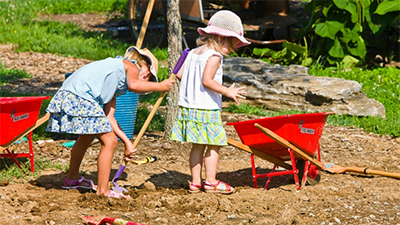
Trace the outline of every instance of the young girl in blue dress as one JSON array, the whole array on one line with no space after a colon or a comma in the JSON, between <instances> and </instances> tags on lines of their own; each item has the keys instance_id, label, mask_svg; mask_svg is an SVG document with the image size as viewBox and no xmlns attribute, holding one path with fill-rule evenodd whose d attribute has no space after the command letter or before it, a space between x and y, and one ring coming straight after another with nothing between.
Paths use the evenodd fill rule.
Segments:
<instances>
[{"instance_id":1,"label":"young girl in blue dress","mask_svg":"<svg viewBox=\"0 0 400 225\"><path fill-rule=\"evenodd\" d=\"M114 117L117 96L124 94L127 90L141 94L153 91L169 91L175 81L167 79L160 83L157 82L158 61L148 49L141 50L132 46L127 49L125 55L93 62L82 67L73 73L63 84L51 101L46 111L50 113L50 117L46 131L62 133L78 134L79 137L72 148L68 174L64 181L62 188L67 189L94 189L98 195L119 198L129 198L130 196L110 190L108 185L111 169L113 153L117 146L118 141L117 136L125 145L124 157L128 162L132 159L136 152L131 142L121 129ZM98 158L98 183L97 187L89 180L80 175L80 166L87 149L94 139L98 139L101 146Z\"/></svg>"},{"instance_id":2,"label":"young girl in blue dress","mask_svg":"<svg viewBox=\"0 0 400 225\"><path fill-rule=\"evenodd\" d=\"M228 194L234 192L234 189L226 183L216 179L217 168L219 157L219 150L221 146L227 146L227 140L226 135L221 120L222 94L234 100L239 105L238 98L244 98L244 87L236 88L234 84L229 87L223 87L222 82L223 73L222 68L223 56L234 51L239 47L251 44L243 37L243 28L241 20L235 13L227 10L221 10L214 14L210 19L206 28L197 28L200 36L197 40L198 47L190 51L187 57L183 68L178 72L177 77L181 82L178 100L179 109L177 118L172 129L171 140L193 143L189 158L189 162L192 178L189 187L189 193L199 192L203 187L206 192L210 192ZM201 176L203 160L205 169L205 180L203 181Z\"/></svg>"}]
</instances>

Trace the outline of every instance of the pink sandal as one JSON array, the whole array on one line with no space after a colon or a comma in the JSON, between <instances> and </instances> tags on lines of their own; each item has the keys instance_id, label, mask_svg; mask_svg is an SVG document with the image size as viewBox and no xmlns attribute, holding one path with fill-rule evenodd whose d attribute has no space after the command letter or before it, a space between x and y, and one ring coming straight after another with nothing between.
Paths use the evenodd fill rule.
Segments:
<instances>
[{"instance_id":1,"label":"pink sandal","mask_svg":"<svg viewBox=\"0 0 400 225\"><path fill-rule=\"evenodd\" d=\"M230 194L234 192L234 188L231 187L231 186L224 182L218 180L218 183L216 184L212 184L207 182L203 182L204 187L209 187L213 187L213 189L207 189L205 188L205 192L208 193L215 193L226 194ZM220 186L220 187L218 190L217 187Z\"/></svg>"},{"instance_id":2,"label":"pink sandal","mask_svg":"<svg viewBox=\"0 0 400 225\"><path fill-rule=\"evenodd\" d=\"M93 183L93 181L85 178L82 176L81 175L80 179L76 180L68 179L70 178L65 178L64 183L62 187L64 189L89 189L96 190L97 188ZM81 184L84 182L89 184L89 186L85 185L87 184Z\"/></svg>"},{"instance_id":3,"label":"pink sandal","mask_svg":"<svg viewBox=\"0 0 400 225\"><path fill-rule=\"evenodd\" d=\"M200 192L200 191L202 187L201 185L197 185L192 183L188 181L189 183L189 193L196 193ZM192 187L197 189L193 190L190 189Z\"/></svg>"},{"instance_id":4,"label":"pink sandal","mask_svg":"<svg viewBox=\"0 0 400 225\"><path fill-rule=\"evenodd\" d=\"M132 197L128 195L124 195L123 193L115 192L117 191L110 190L108 195L107 196L107 197L116 198L121 198L132 199Z\"/></svg>"}]
</instances>

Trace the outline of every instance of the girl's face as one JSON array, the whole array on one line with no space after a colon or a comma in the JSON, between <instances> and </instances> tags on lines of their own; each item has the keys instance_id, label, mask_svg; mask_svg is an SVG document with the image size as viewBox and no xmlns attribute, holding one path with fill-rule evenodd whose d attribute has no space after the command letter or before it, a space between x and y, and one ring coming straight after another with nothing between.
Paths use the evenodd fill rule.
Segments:
<instances>
[{"instance_id":1,"label":"girl's face","mask_svg":"<svg viewBox=\"0 0 400 225\"><path fill-rule=\"evenodd\" d=\"M146 66L142 66L141 69L141 73L139 74L139 78L140 80L144 80L148 81L150 79L151 75L151 73L148 67Z\"/></svg>"},{"instance_id":2,"label":"girl's face","mask_svg":"<svg viewBox=\"0 0 400 225\"><path fill-rule=\"evenodd\" d=\"M222 49L222 53L223 55L227 55L230 51L228 41L226 41L223 46ZM236 38L232 38L232 42L233 46L237 46L238 45L240 41Z\"/></svg>"}]
</instances>

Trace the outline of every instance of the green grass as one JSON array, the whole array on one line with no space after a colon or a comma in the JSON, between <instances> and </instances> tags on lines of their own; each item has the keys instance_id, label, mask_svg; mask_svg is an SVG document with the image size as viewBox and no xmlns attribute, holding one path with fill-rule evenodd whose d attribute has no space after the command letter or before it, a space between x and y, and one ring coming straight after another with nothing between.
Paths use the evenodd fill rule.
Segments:
<instances>
[{"instance_id":1,"label":"green grass","mask_svg":"<svg viewBox=\"0 0 400 225\"><path fill-rule=\"evenodd\" d=\"M37 178L41 175L41 171L52 169L59 171L64 171L64 172L68 171L68 164L64 165L55 162L47 159L36 159L35 157L34 164L34 173L31 173L30 168L30 161L26 158L18 158L20 165L21 163L22 170L14 163L12 159L8 158L0 158L0 181L13 180L30 180L32 177Z\"/></svg>"},{"instance_id":2,"label":"green grass","mask_svg":"<svg viewBox=\"0 0 400 225\"><path fill-rule=\"evenodd\" d=\"M32 78L32 76L25 71L24 70L10 69L5 68L4 64L0 62L0 85L5 85L3 84L8 83L16 81L23 78Z\"/></svg>"}]
</instances>

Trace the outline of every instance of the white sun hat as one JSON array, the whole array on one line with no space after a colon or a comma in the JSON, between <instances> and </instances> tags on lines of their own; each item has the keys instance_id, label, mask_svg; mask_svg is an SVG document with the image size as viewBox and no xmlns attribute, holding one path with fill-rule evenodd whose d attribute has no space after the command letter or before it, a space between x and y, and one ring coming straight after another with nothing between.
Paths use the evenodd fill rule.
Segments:
<instances>
[{"instance_id":1,"label":"white sun hat","mask_svg":"<svg viewBox=\"0 0 400 225\"><path fill-rule=\"evenodd\" d=\"M209 34L215 34L220 36L229 37L235 37L240 41L237 47L245 46L251 44L251 42L247 41L244 36L243 26L240 17L231 11L227 10L220 10L211 17L206 28L198 28L197 30L200 35Z\"/></svg>"}]
</instances>

